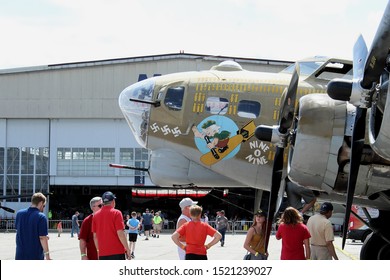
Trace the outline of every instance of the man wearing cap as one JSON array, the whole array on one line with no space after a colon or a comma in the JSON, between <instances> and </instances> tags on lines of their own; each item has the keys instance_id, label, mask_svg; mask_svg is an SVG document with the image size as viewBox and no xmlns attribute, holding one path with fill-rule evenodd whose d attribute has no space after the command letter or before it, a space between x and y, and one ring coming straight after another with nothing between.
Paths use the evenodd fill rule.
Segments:
<instances>
[{"instance_id":1,"label":"man wearing cap","mask_svg":"<svg viewBox=\"0 0 390 280\"><path fill-rule=\"evenodd\" d=\"M333 260L332 259L338 260L335 249L333 244L334 236L333 227L329 219L332 215L333 211L333 206L330 202L325 202L321 205L320 212L309 218L307 226L311 235L310 241L311 247L311 260Z\"/></svg>"},{"instance_id":2,"label":"man wearing cap","mask_svg":"<svg viewBox=\"0 0 390 280\"><path fill-rule=\"evenodd\" d=\"M190 198L185 198L180 201L179 205L181 209L182 215L178 218L177 222L176 229L178 229L184 224L187 222L191 221L190 214L190 206L195 205L199 202L195 201L194 201ZM185 260L185 258L186 252L180 247L178 247L178 252L180 261L181 260ZM180 235L179 239L181 243L185 245L185 237L181 236Z\"/></svg>"},{"instance_id":3,"label":"man wearing cap","mask_svg":"<svg viewBox=\"0 0 390 280\"><path fill-rule=\"evenodd\" d=\"M100 211L95 213L92 223L92 230L95 244L98 254L99 260L120 260L131 259L130 252L127 241L124 226L122 214L119 210L115 209L115 195L111 192L105 192L102 196L103 204L104 204Z\"/></svg>"}]
</instances>

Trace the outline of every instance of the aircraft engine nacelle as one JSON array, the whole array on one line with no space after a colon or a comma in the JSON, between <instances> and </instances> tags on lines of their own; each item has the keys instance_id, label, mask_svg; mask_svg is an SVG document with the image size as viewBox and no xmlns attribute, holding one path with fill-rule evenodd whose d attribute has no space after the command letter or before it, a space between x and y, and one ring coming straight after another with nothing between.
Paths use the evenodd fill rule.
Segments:
<instances>
[{"instance_id":1,"label":"aircraft engine nacelle","mask_svg":"<svg viewBox=\"0 0 390 280\"><path fill-rule=\"evenodd\" d=\"M288 174L291 180L299 184L310 188L328 192L334 188L339 166L338 160L343 142L346 135L350 136L352 132L353 118L356 110L354 106L350 105L343 101L332 100L328 95L320 94L311 94L301 98L299 102L299 110L295 126L295 138L290 149L288 167Z\"/></svg>"},{"instance_id":2,"label":"aircraft engine nacelle","mask_svg":"<svg viewBox=\"0 0 390 280\"><path fill-rule=\"evenodd\" d=\"M390 121L386 121L390 119L390 100L388 92L390 89L388 85L389 81L386 81L379 90L378 99L375 105L374 103L370 113L369 126L369 136L370 144L373 149L377 154L386 159L390 160ZM385 104L385 106L382 105Z\"/></svg>"}]
</instances>

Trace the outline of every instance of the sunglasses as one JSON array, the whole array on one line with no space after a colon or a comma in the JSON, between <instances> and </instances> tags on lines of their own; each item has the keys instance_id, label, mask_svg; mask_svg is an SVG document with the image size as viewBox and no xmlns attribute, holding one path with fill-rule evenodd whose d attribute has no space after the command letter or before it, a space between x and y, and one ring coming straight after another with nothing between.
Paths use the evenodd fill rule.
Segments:
<instances>
[{"instance_id":1,"label":"sunglasses","mask_svg":"<svg viewBox=\"0 0 390 280\"><path fill-rule=\"evenodd\" d=\"M97 207L102 208L103 204L98 204L100 205L95 205L92 207Z\"/></svg>"}]
</instances>

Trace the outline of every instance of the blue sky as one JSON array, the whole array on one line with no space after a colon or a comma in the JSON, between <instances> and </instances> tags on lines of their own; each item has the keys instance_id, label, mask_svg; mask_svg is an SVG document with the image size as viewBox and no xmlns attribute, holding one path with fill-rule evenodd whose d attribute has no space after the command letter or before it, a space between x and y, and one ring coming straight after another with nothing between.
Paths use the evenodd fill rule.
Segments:
<instances>
[{"instance_id":1,"label":"blue sky","mask_svg":"<svg viewBox=\"0 0 390 280\"><path fill-rule=\"evenodd\" d=\"M332 0L324 1L300 0L151 0L0 0L0 26L2 26L2 37L0 50L0 69L116 58L171 53L182 51L192 53L283 60L294 60L316 55L323 55L351 59L353 45L359 34L363 34L369 48L388 0Z\"/></svg>"}]
</instances>

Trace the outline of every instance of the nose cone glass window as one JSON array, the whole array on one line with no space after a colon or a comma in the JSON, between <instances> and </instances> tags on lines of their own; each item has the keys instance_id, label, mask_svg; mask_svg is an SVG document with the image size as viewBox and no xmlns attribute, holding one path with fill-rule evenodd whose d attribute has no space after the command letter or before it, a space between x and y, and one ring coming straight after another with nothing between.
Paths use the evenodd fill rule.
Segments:
<instances>
[{"instance_id":1,"label":"nose cone glass window","mask_svg":"<svg viewBox=\"0 0 390 280\"><path fill-rule=\"evenodd\" d=\"M132 85L123 90L119 98L119 105L132 131L135 136L137 141L142 147L146 148L147 142L147 132L149 124L150 111L151 105L141 102L144 101L151 101L152 99L155 83L153 79L148 79Z\"/></svg>"}]
</instances>

